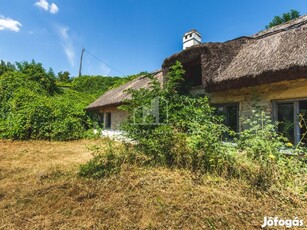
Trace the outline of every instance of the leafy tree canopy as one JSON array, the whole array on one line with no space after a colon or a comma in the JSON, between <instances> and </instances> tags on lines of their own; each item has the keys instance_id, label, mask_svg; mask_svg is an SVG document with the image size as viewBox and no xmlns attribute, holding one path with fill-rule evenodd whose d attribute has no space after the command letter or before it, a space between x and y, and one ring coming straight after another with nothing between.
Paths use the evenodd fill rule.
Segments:
<instances>
[{"instance_id":1,"label":"leafy tree canopy","mask_svg":"<svg viewBox=\"0 0 307 230\"><path fill-rule=\"evenodd\" d=\"M58 73L57 80L61 82L67 83L71 81L70 76L70 72L66 71L62 72L64 71L61 71Z\"/></svg>"},{"instance_id":2,"label":"leafy tree canopy","mask_svg":"<svg viewBox=\"0 0 307 230\"><path fill-rule=\"evenodd\" d=\"M58 89L55 83L55 76L53 71L51 67L47 73L43 67L41 63L36 63L33 59L31 63L25 61L23 62L16 63L17 69L19 72L24 74L29 78L27 79L32 80L41 84L44 89L51 95L53 95Z\"/></svg>"},{"instance_id":3,"label":"leafy tree canopy","mask_svg":"<svg viewBox=\"0 0 307 230\"><path fill-rule=\"evenodd\" d=\"M6 61L1 60L0 67L0 76L7 72L14 71L15 71L16 68L15 65L9 62L4 62Z\"/></svg>"},{"instance_id":4,"label":"leafy tree canopy","mask_svg":"<svg viewBox=\"0 0 307 230\"><path fill-rule=\"evenodd\" d=\"M85 111L85 107L103 93L115 85L122 84L138 75L134 75L127 78L95 76L83 76L70 79L70 72L59 72L56 77L52 68L47 71L43 68L42 64L34 61L30 62L20 62L15 65L4 61L0 61L0 138L9 139L20 139L24 140L31 139L58 140L72 140L82 138L91 133L91 129L97 125L92 120L89 114Z\"/></svg>"},{"instance_id":5,"label":"leafy tree canopy","mask_svg":"<svg viewBox=\"0 0 307 230\"><path fill-rule=\"evenodd\" d=\"M95 95L95 96L99 96L106 91L113 85L118 81L122 80L121 79L120 77L115 77L95 76L81 76L73 78L72 83L72 89L73 89L79 92L89 93Z\"/></svg>"},{"instance_id":6,"label":"leafy tree canopy","mask_svg":"<svg viewBox=\"0 0 307 230\"><path fill-rule=\"evenodd\" d=\"M284 23L297 18L300 17L300 12L296 10L290 10L289 12L285 13L280 16L275 16L273 19L265 28L268 29L273 27Z\"/></svg>"},{"instance_id":7,"label":"leafy tree canopy","mask_svg":"<svg viewBox=\"0 0 307 230\"><path fill-rule=\"evenodd\" d=\"M124 77L120 77L100 76L91 76L87 75L76 77L72 79L72 89L76 90L76 91L85 93L89 93L96 96L96 97L99 96L108 90L112 88L117 87L126 83L142 75L146 74L146 72L141 72L141 73Z\"/></svg>"}]
</instances>

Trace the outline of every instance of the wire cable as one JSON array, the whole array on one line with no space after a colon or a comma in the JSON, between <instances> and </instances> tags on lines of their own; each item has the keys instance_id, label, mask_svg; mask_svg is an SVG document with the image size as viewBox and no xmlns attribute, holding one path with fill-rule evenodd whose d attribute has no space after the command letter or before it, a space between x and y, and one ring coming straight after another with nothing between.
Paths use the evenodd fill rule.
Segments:
<instances>
[{"instance_id":1,"label":"wire cable","mask_svg":"<svg viewBox=\"0 0 307 230\"><path fill-rule=\"evenodd\" d=\"M86 52L98 61L107 66L113 70L123 75L124 76L125 76L127 75L122 72L118 70L110 65L106 63L100 59L95 55L86 49L84 49Z\"/></svg>"}]
</instances>

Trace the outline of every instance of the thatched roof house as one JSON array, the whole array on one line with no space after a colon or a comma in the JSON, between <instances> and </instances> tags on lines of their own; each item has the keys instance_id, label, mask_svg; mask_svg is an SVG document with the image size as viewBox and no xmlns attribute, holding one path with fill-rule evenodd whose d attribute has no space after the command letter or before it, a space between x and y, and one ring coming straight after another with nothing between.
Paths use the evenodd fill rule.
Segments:
<instances>
[{"instance_id":1,"label":"thatched roof house","mask_svg":"<svg viewBox=\"0 0 307 230\"><path fill-rule=\"evenodd\" d=\"M177 60L178 60L189 67L193 62L201 64L202 83L207 91L213 91L237 88L264 84L293 79L306 78L307 62L307 15L298 19L259 33L249 37L242 37L222 43L206 43L191 47L166 59L163 64L164 73L166 73L169 67Z\"/></svg>"},{"instance_id":2,"label":"thatched roof house","mask_svg":"<svg viewBox=\"0 0 307 230\"><path fill-rule=\"evenodd\" d=\"M114 88L110 90L105 93L95 101L86 107L87 110L93 110L106 107L112 106L116 106L120 105L126 100L131 98L130 94L126 90L131 89L137 90L143 88L148 88L151 81L152 80L145 76L147 75L142 75L131 81L127 83L116 88ZM161 70L152 73L156 79L157 78L160 83L162 83L162 79L163 75Z\"/></svg>"},{"instance_id":3,"label":"thatched roof house","mask_svg":"<svg viewBox=\"0 0 307 230\"><path fill-rule=\"evenodd\" d=\"M162 79L167 73L170 67L177 61L181 62L186 72L185 79L194 86L191 93L206 94L214 105L225 115L225 123L237 132L245 127L241 121L252 115L254 103L252 98L257 97L258 104L279 123L290 123L290 127L280 126L280 131L286 133L290 140L296 143L300 140L304 131L299 125L297 115L307 109L307 14L297 19L250 36L241 37L221 43L201 43L201 35L195 30L185 33L183 38L184 44L184 50L165 59L162 65L162 71L157 74ZM116 106L129 96L123 91L129 87L137 88L146 87L148 80L140 78L106 93L88 107L88 109L96 109Z\"/></svg>"},{"instance_id":4,"label":"thatched roof house","mask_svg":"<svg viewBox=\"0 0 307 230\"><path fill-rule=\"evenodd\" d=\"M125 112L118 109L117 107L123 104L126 100L131 98L131 95L126 90L131 89L137 90L143 88L148 88L150 85L151 79L146 76L147 75L142 75L125 84L118 87L110 90L105 93L95 101L86 107L87 110L96 112L98 115L97 119L101 121L104 127L110 129L118 129L120 124L127 116ZM162 85L163 79L163 75L161 70L151 73Z\"/></svg>"}]
</instances>

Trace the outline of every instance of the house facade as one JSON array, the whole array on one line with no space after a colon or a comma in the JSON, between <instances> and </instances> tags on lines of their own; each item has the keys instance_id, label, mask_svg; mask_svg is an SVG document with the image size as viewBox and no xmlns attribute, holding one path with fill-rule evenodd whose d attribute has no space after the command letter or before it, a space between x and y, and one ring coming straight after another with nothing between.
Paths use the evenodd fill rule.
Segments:
<instances>
[{"instance_id":1,"label":"house facade","mask_svg":"<svg viewBox=\"0 0 307 230\"><path fill-rule=\"evenodd\" d=\"M86 107L87 110L90 111L96 115L99 122L104 129L115 130L120 130L120 125L128 116L127 112L119 109L118 107L124 104L125 100L130 99L131 95L126 91L129 89L137 90L143 88L148 88L150 85L151 79L145 76L140 76L133 80L123 85L116 88L110 90L105 93L95 101ZM162 84L163 80L163 76L162 71L156 71L151 74Z\"/></svg>"},{"instance_id":2,"label":"house facade","mask_svg":"<svg viewBox=\"0 0 307 230\"><path fill-rule=\"evenodd\" d=\"M162 71L158 73L160 79L167 75L170 67L177 61L181 62L185 70L185 80L192 85L191 94L205 95L209 97L211 105L217 106L217 110L225 115L225 122L232 129L238 132L244 128L244 120L252 116L255 106L260 107L276 121L280 122L279 129L294 143L298 143L306 131L301 119L305 117L307 108L307 15L251 36L242 37L221 43L200 43L201 36L195 29L184 35L183 42L184 50L165 59L162 65ZM114 94L109 91L99 99L87 108L107 113L106 103L113 110L117 125L125 115L116 115L117 106ZM138 84L138 88L147 87L145 79ZM131 85L122 86L116 89L120 91L124 88L133 86L133 81ZM114 99L114 103L107 103L103 100L109 101ZM189 38L197 38L198 40L188 41ZM113 128L111 123L109 127Z\"/></svg>"}]
</instances>

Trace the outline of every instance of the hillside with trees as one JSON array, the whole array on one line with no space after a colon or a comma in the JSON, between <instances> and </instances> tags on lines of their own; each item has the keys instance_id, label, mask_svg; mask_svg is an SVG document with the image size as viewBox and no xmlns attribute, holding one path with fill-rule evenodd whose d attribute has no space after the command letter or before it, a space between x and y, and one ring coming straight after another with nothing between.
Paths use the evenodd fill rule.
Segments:
<instances>
[{"instance_id":1,"label":"hillside with trees","mask_svg":"<svg viewBox=\"0 0 307 230\"><path fill-rule=\"evenodd\" d=\"M42 64L34 61L30 62L19 62L15 64L7 62L1 61L0 68L0 118L0 138L5 139L13 139L26 140L30 139L43 140L73 140L86 137L95 124L86 112L84 108L104 92L110 88L124 83L131 78L110 77L100 76L84 76L71 78L68 71L60 72L56 75L52 69L45 70Z\"/></svg>"}]
</instances>

